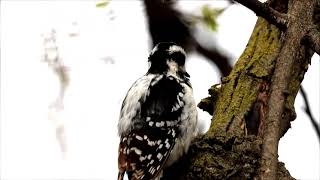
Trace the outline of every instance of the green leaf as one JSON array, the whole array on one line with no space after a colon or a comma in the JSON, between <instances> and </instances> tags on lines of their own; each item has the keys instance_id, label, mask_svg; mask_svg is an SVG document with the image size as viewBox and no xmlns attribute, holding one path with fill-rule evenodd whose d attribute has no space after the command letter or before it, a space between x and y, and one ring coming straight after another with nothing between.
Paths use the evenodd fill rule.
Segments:
<instances>
[{"instance_id":1,"label":"green leaf","mask_svg":"<svg viewBox=\"0 0 320 180\"><path fill-rule=\"evenodd\" d=\"M216 22L217 17L226 9L211 8L207 5L206 5L202 7L202 14L203 18L202 20L208 27L209 28L213 31L217 31L218 25L217 20Z\"/></svg>"},{"instance_id":2,"label":"green leaf","mask_svg":"<svg viewBox=\"0 0 320 180\"><path fill-rule=\"evenodd\" d=\"M110 2L110 0L105 0L103 1L102 1L96 4L97 9L98 8L102 8L107 6Z\"/></svg>"}]
</instances>

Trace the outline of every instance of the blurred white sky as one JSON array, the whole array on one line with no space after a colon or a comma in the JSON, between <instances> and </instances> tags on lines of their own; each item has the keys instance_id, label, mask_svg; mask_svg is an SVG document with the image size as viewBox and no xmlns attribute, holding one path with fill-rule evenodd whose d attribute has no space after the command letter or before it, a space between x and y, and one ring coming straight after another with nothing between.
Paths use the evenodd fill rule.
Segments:
<instances>
[{"instance_id":1,"label":"blurred white sky","mask_svg":"<svg viewBox=\"0 0 320 180\"><path fill-rule=\"evenodd\" d=\"M117 171L117 156L118 140L116 128L121 102L128 89L135 80L146 72L150 41L146 27L142 3L138 1L117 1L113 0L106 8L95 8L95 1L1 1L1 130L0 179L116 179ZM319 179L319 143L307 117L302 110L303 106L301 96L297 95L296 104L297 119L292 123L292 127L281 141L279 149L279 159L285 162L291 174L298 179ZM55 136L54 122L48 120L48 106L57 97L59 85L57 78L48 67L46 63L41 62L43 51L42 38L41 34L47 34L53 27L57 33L57 44L62 58L69 70L71 81L66 93L64 111L56 114L56 118L65 123L68 152L65 159L62 158ZM206 37L207 41L216 39L220 47L236 57L242 53L256 21L256 15L241 6L233 5L219 19L219 31L215 34L200 27L197 30L199 39ZM212 84L219 83L218 73L200 56L192 54L187 62L187 66L194 89L195 97L197 101L207 96L207 90ZM319 55L312 58L312 65L306 75L303 84L311 101L312 113L319 122L319 85L320 71ZM203 4L211 3L211 1L181 1L178 6L187 12L194 12ZM210 116L199 109L200 119L208 127L210 120ZM102 60L111 56L116 63L106 63ZM225 6L224 2L216 2L215 6ZM70 37L69 33L77 33L77 36ZM205 82L202 77L209 77Z\"/></svg>"}]
</instances>

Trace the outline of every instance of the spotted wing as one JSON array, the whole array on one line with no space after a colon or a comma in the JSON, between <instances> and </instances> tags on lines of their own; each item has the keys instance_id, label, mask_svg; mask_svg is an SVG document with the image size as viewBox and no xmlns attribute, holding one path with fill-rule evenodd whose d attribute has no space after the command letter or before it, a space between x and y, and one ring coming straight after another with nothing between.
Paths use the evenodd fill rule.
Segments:
<instances>
[{"instance_id":1,"label":"spotted wing","mask_svg":"<svg viewBox=\"0 0 320 180\"><path fill-rule=\"evenodd\" d=\"M144 102L141 102L141 113L140 117L145 119L140 129L136 129L127 134L122 136L119 148L119 166L120 174L127 173L129 179L152 179L158 176L167 160L175 144L176 137L179 136L179 130L177 126L180 122L181 111L184 104L182 99L183 95L183 89L176 79L170 77L166 77L149 87L149 94Z\"/></svg>"}]
</instances>

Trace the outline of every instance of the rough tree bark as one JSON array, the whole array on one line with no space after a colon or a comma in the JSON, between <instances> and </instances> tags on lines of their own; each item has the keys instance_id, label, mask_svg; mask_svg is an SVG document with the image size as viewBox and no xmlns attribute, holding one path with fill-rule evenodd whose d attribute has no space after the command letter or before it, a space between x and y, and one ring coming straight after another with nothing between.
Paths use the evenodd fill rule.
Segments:
<instances>
[{"instance_id":1,"label":"rough tree bark","mask_svg":"<svg viewBox=\"0 0 320 180\"><path fill-rule=\"evenodd\" d=\"M296 118L294 107L294 101L314 51L319 53L319 32L313 21L315 7L319 5L319 0L286 0L270 1L264 4L260 3L256 0L236 0L240 3L254 11L259 17L248 43L244 51L229 76L223 78L220 85L213 85L209 90L210 96L204 99L199 103L199 107L213 114L212 122L209 131L205 134L198 137L193 143L187 155L178 163L166 171L164 179L294 179L285 168L283 163L279 162L277 156L279 138L284 135L290 126L290 122Z\"/></svg>"}]
</instances>

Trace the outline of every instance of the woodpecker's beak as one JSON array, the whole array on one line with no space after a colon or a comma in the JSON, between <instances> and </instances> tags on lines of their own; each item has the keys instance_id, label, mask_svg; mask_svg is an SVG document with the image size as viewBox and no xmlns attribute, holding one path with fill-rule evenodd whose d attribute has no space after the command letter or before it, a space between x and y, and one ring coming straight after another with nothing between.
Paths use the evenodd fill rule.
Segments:
<instances>
[{"instance_id":1,"label":"woodpecker's beak","mask_svg":"<svg viewBox=\"0 0 320 180\"><path fill-rule=\"evenodd\" d=\"M186 71L186 70L185 66L183 66L179 68L179 72L178 72L182 78L183 77L190 78L190 76Z\"/></svg>"},{"instance_id":2,"label":"woodpecker's beak","mask_svg":"<svg viewBox=\"0 0 320 180\"><path fill-rule=\"evenodd\" d=\"M190 75L186 72L185 71L184 75L189 78L190 78Z\"/></svg>"}]
</instances>

